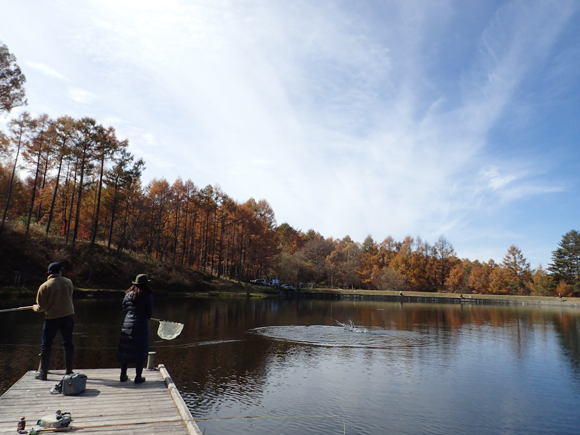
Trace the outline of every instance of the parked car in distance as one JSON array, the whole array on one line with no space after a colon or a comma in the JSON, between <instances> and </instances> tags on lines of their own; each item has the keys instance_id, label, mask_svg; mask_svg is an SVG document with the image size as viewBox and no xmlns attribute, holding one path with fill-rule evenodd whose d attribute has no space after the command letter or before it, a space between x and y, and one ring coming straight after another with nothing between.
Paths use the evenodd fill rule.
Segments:
<instances>
[{"instance_id":1,"label":"parked car in distance","mask_svg":"<svg viewBox=\"0 0 580 435\"><path fill-rule=\"evenodd\" d=\"M254 280L250 280L250 284L258 285L262 285L264 286L268 285L267 281L263 279L252 279Z\"/></svg>"},{"instance_id":2,"label":"parked car in distance","mask_svg":"<svg viewBox=\"0 0 580 435\"><path fill-rule=\"evenodd\" d=\"M295 290L295 287L293 285L289 284L284 284L280 286L282 287L281 288L285 289L286 290Z\"/></svg>"}]
</instances>

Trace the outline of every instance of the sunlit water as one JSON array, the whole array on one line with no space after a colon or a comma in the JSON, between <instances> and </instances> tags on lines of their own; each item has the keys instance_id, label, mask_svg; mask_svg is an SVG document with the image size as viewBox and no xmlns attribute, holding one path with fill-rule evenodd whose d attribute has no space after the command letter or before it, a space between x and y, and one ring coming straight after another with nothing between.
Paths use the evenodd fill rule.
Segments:
<instances>
[{"instance_id":1,"label":"sunlit water","mask_svg":"<svg viewBox=\"0 0 580 435\"><path fill-rule=\"evenodd\" d=\"M157 361L166 365L204 434L324 434L575 434L579 432L580 382L580 313L569 309L409 304L356 301L250 300L186 300L155 300L155 317L185 323L184 331L173 341L163 341L155 334L156 323L151 324L151 350L157 351ZM75 365L89 368L116 367L115 354L122 317L119 301L76 301ZM0 392L4 391L26 371L37 367L42 317L32 312L0 314ZM54 351L54 366L62 365L62 354ZM11 306L30 305L29 301L12 301Z\"/></svg>"}]
</instances>

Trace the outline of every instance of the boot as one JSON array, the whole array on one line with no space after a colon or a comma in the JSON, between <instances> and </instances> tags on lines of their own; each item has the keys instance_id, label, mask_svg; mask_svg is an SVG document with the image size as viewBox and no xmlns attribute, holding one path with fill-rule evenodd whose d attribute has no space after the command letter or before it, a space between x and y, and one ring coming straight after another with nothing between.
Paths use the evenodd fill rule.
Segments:
<instances>
[{"instance_id":1,"label":"boot","mask_svg":"<svg viewBox=\"0 0 580 435\"><path fill-rule=\"evenodd\" d=\"M41 358L39 369L35 376L35 379L43 380L47 380L48 369L49 365L50 357L50 351L44 351L46 352L40 354Z\"/></svg>"},{"instance_id":2,"label":"boot","mask_svg":"<svg viewBox=\"0 0 580 435\"><path fill-rule=\"evenodd\" d=\"M142 376L143 366L143 361L138 361L136 364L136 376L134 380L134 383L137 384L145 382L145 377Z\"/></svg>"},{"instance_id":3,"label":"boot","mask_svg":"<svg viewBox=\"0 0 580 435\"><path fill-rule=\"evenodd\" d=\"M66 349L65 352L65 356L66 374L73 374L73 365L74 349Z\"/></svg>"},{"instance_id":4,"label":"boot","mask_svg":"<svg viewBox=\"0 0 580 435\"><path fill-rule=\"evenodd\" d=\"M125 363L122 363L121 368L120 382L124 382L128 380L127 371L127 367L129 366Z\"/></svg>"}]
</instances>

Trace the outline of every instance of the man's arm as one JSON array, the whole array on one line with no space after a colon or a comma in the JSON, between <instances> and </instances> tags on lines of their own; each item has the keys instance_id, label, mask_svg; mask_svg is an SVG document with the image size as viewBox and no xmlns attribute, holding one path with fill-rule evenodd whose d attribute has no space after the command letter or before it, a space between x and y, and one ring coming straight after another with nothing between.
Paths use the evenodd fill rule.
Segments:
<instances>
[{"instance_id":1,"label":"man's arm","mask_svg":"<svg viewBox=\"0 0 580 435\"><path fill-rule=\"evenodd\" d=\"M43 285L41 285L38 291L35 305L33 305L33 311L38 312L44 312L45 310L46 300L46 296Z\"/></svg>"}]
</instances>

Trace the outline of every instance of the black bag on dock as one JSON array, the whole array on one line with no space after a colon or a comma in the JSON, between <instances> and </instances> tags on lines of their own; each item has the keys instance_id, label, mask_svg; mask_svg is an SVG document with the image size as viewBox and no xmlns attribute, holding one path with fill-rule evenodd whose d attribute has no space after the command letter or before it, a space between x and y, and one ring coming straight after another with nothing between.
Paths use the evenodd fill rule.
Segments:
<instances>
[{"instance_id":1,"label":"black bag on dock","mask_svg":"<svg viewBox=\"0 0 580 435\"><path fill-rule=\"evenodd\" d=\"M86 390L87 375L78 373L72 373L64 376L62 380L52 389L51 388L51 393L58 394L56 393L61 393L66 396L71 395L76 395L80 394Z\"/></svg>"}]
</instances>

